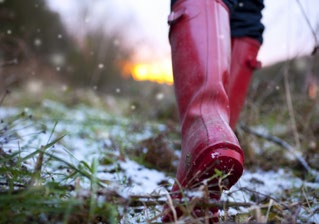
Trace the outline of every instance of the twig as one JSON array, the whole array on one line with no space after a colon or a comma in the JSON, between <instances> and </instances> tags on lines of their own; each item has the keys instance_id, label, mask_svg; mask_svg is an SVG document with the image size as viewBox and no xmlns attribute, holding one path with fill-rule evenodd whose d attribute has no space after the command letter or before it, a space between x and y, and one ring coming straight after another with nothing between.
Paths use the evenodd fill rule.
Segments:
<instances>
[{"instance_id":1,"label":"twig","mask_svg":"<svg viewBox=\"0 0 319 224\"><path fill-rule=\"evenodd\" d=\"M153 206L164 205L170 202L167 201L168 196L163 194L155 195L131 195L127 198L122 197L117 191L104 189L104 190L97 191L99 195L103 195L110 199L110 198L115 199L117 198L119 203L130 207ZM199 198L195 198L191 199L194 200L197 206L205 208L218 207L218 208L233 207L248 207L255 206L257 203L243 202L218 201L213 199ZM185 205L191 201L180 199L171 199L171 204L173 207L179 205Z\"/></svg>"},{"instance_id":2,"label":"twig","mask_svg":"<svg viewBox=\"0 0 319 224\"><path fill-rule=\"evenodd\" d=\"M0 64L0 68L2 67L11 66L9 65L14 65L18 64L18 60L17 59L13 59L8 61L3 62Z\"/></svg>"},{"instance_id":3,"label":"twig","mask_svg":"<svg viewBox=\"0 0 319 224\"><path fill-rule=\"evenodd\" d=\"M299 151L300 148L300 144L299 135L297 128L296 119L295 117L291 94L289 80L288 81L289 71L288 62L285 63L284 74L284 82L285 92L287 104L289 115L293 130L294 138L296 143L296 147Z\"/></svg>"},{"instance_id":4,"label":"twig","mask_svg":"<svg viewBox=\"0 0 319 224\"><path fill-rule=\"evenodd\" d=\"M269 199L269 201L272 200L270 201L276 202L276 203L281 205L284 209L289 209L289 206L285 204L282 202L281 202L277 199L268 194L265 194L254 190L247 187L242 187L238 190L243 191L245 191L249 193L255 194L256 195L260 195L264 197L265 198ZM256 204L258 204L257 202Z\"/></svg>"},{"instance_id":5,"label":"twig","mask_svg":"<svg viewBox=\"0 0 319 224\"><path fill-rule=\"evenodd\" d=\"M254 135L261 138L265 139L274 143L282 147L287 150L294 155L299 162L305 169L306 171L314 177L316 182L318 182L319 180L319 172L310 167L304 158L300 155L295 152L294 148L285 141L275 136L265 133L261 133L241 123L239 126L242 130L246 132Z\"/></svg>"},{"instance_id":6,"label":"twig","mask_svg":"<svg viewBox=\"0 0 319 224\"><path fill-rule=\"evenodd\" d=\"M13 184L13 186L19 188L23 188L23 189L27 187L23 184L20 184L16 183L18 184ZM10 184L6 182L4 183L5 182L0 182L0 185L3 186L9 186Z\"/></svg>"},{"instance_id":7,"label":"twig","mask_svg":"<svg viewBox=\"0 0 319 224\"><path fill-rule=\"evenodd\" d=\"M221 201L217 201L212 199L208 200L205 200L199 199L196 204L198 206L205 208L217 207L223 209L221 208L230 207L249 207L257 205L255 203L245 202L237 202ZM133 207L148 206L152 206L163 205L167 203L167 199L159 199L156 197L152 199L151 196L149 200L145 200L145 197L139 198L136 196L130 196L135 199L134 200L130 200L128 204L128 206ZM180 205L186 203L182 200L172 200L174 206L175 205Z\"/></svg>"},{"instance_id":8,"label":"twig","mask_svg":"<svg viewBox=\"0 0 319 224\"><path fill-rule=\"evenodd\" d=\"M6 90L4 94L3 95L2 97L1 95L0 102L0 107L2 105L7 95L11 93L10 92L9 90Z\"/></svg>"},{"instance_id":9,"label":"twig","mask_svg":"<svg viewBox=\"0 0 319 224\"><path fill-rule=\"evenodd\" d=\"M319 45L316 33L313 27L312 26L307 14L300 1L301 0L296 0L298 4L300 10L310 30L314 39L315 44L315 46L316 44L315 49L318 49Z\"/></svg>"},{"instance_id":10,"label":"twig","mask_svg":"<svg viewBox=\"0 0 319 224\"><path fill-rule=\"evenodd\" d=\"M43 166L44 152L41 150L39 150L39 154L37 158L36 163L34 167L34 176L33 174L31 181L30 179L30 184L31 186L37 184L39 177L40 179L42 167ZM41 148L44 148L42 145Z\"/></svg>"}]
</instances>

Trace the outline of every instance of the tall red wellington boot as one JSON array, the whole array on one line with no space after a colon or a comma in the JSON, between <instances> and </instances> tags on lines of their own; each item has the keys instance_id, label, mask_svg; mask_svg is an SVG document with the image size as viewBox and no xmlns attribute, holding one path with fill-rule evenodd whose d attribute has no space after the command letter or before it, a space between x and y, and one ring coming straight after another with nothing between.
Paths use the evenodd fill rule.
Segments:
<instances>
[{"instance_id":1,"label":"tall red wellington boot","mask_svg":"<svg viewBox=\"0 0 319 224\"><path fill-rule=\"evenodd\" d=\"M254 70L261 67L261 64L256 59L260 46L260 42L255 39L248 37L241 37L239 38L232 38L231 45L232 43L231 69L228 88L227 87L228 92L230 109L230 126L235 129L241 111L246 98L247 93L252 76Z\"/></svg>"},{"instance_id":2,"label":"tall red wellington boot","mask_svg":"<svg viewBox=\"0 0 319 224\"><path fill-rule=\"evenodd\" d=\"M230 118L229 103L226 87L229 76L231 51L230 47L229 11L221 0L179 0L174 4L172 12L169 17L170 29L169 37L171 46L175 93L178 105L181 127L182 153L176 177L176 182L172 188L171 197L177 200L182 199L184 191L196 189L206 181L211 198L219 200L221 195L220 188L230 188L242 176L244 155L236 137L229 125ZM183 215L183 211L177 209L173 212L166 206L164 210L166 214L163 218L163 222L176 221L175 218ZM228 175L222 186L218 186L218 178L213 178L216 169ZM217 208L212 208L210 212L210 223L216 221ZM199 218L205 214L199 209L195 208L191 215Z\"/></svg>"}]
</instances>

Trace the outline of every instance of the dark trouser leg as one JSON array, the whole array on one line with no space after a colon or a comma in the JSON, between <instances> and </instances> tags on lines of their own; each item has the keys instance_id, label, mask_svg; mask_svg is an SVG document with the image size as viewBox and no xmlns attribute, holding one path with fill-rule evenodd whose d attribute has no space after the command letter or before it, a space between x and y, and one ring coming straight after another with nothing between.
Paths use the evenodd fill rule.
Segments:
<instances>
[{"instance_id":1,"label":"dark trouser leg","mask_svg":"<svg viewBox=\"0 0 319 224\"><path fill-rule=\"evenodd\" d=\"M231 37L250 37L256 39L262 44L262 35L264 28L263 24L261 22L262 15L261 12L264 7L263 0L222 0L228 8L231 14L230 29L231 27ZM178 0L171 0L171 8L177 1Z\"/></svg>"},{"instance_id":2,"label":"dark trouser leg","mask_svg":"<svg viewBox=\"0 0 319 224\"><path fill-rule=\"evenodd\" d=\"M231 19L230 23L231 27L231 35L233 38L244 37L249 37L258 40L261 44L263 40L262 35L264 30L264 26L261 22L262 14L261 12L264 7L263 0L238 0L237 4L233 11L231 11Z\"/></svg>"}]
</instances>

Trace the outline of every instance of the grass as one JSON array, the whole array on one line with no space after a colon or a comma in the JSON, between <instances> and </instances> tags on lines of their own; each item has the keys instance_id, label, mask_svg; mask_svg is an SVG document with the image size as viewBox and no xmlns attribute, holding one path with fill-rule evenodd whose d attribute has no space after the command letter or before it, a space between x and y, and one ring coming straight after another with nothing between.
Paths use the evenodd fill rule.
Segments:
<instances>
[{"instance_id":1,"label":"grass","mask_svg":"<svg viewBox=\"0 0 319 224\"><path fill-rule=\"evenodd\" d=\"M162 205L167 201L164 193L157 189L164 188L169 189L176 171L180 145L177 116L166 112L176 113L176 108L172 104L172 97L163 102L154 101L158 93L164 92L166 97L173 92L166 87L163 91L159 88L155 91L147 90L150 94L141 103L139 95L127 96L97 94L93 91L81 89L60 91L58 86L52 86L35 93L23 88L13 90L1 99L0 120L0 223L158 223L162 210ZM245 176L242 185L225 192L221 202L206 201L206 206L219 206L222 210L221 223L310 223L317 218L319 197L318 192L319 184L303 168L287 150L268 140L246 132L238 126L237 133L246 154L246 169L252 172L251 176ZM240 119L245 125L277 137L293 146L295 142L288 109L285 105L285 91L279 81L278 88L265 88L261 98L257 98L257 92L266 84L261 77L253 83L249 99ZM310 99L301 91L295 91L292 96L297 130L300 138L300 149L297 149L310 165L317 170L318 126L316 118L319 113L317 99ZM154 186L143 171L152 172L150 176L163 175ZM273 192L263 193L268 181L274 181ZM153 186L154 192L145 194L135 190ZM290 186L279 186L284 183L271 178L279 178L278 171ZM262 178L256 174L264 175L262 171L272 171L275 175ZM189 202L185 209L190 208L197 203L197 199ZM196 219L191 220L186 217L183 221L203 223Z\"/></svg>"},{"instance_id":2,"label":"grass","mask_svg":"<svg viewBox=\"0 0 319 224\"><path fill-rule=\"evenodd\" d=\"M103 219L108 223L115 223L117 213L112 204L107 202L100 204L97 199L97 190L104 185L96 176L97 167L98 165L95 159L90 166L86 161L81 161L77 164L71 163L64 158L53 153L54 148L61 143L64 135L53 139L56 124L53 128L45 145L39 145L36 149L28 148L31 142L36 142L43 131L23 136L18 135L28 128L33 126L33 124L27 124L22 128L14 123L21 124L25 122L30 123L30 116L25 116L23 113L18 116L10 117L2 121L1 130L1 153L0 162L1 166L0 173L1 181L0 206L1 210L0 223L55 223L59 222L68 223L75 223L94 222L98 219ZM90 183L89 189L90 195L80 195L81 191L80 186L77 186L76 182L80 183L81 179L87 179ZM24 145L15 149L5 149L12 142L22 142L27 136L31 139Z\"/></svg>"},{"instance_id":3,"label":"grass","mask_svg":"<svg viewBox=\"0 0 319 224\"><path fill-rule=\"evenodd\" d=\"M124 174L118 161L125 161L129 150L139 141L160 132L164 125L156 124L139 125L134 121L106 113L84 105L77 105L72 108L51 100L44 100L39 108L31 109L23 109L22 113L18 109L13 111L12 115L7 111L1 122L0 131L1 152L0 163L1 190L0 203L1 212L0 223L56 223L60 222L67 223L117 223L124 217L123 210L127 210L128 199L120 195L111 185L117 184L130 188L130 178ZM82 150L86 147L94 148L93 152L97 154L88 159L78 160L75 156L77 150ZM101 179L98 175L105 172L112 174L115 178L107 179ZM101 171L101 165L105 170ZM127 141L122 141L123 137Z\"/></svg>"}]
</instances>

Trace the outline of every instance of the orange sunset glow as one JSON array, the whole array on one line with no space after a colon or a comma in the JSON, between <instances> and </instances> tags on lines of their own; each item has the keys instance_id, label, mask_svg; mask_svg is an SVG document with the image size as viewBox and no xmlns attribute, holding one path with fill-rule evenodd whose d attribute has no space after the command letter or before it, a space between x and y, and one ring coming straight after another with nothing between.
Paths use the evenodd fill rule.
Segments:
<instances>
[{"instance_id":1,"label":"orange sunset glow","mask_svg":"<svg viewBox=\"0 0 319 224\"><path fill-rule=\"evenodd\" d=\"M163 61L165 62L145 63L140 63L136 64L131 67L131 73L134 80L141 81L149 81L156 82L161 84L165 84L172 85L173 83L173 78L171 65L169 61Z\"/></svg>"}]
</instances>

